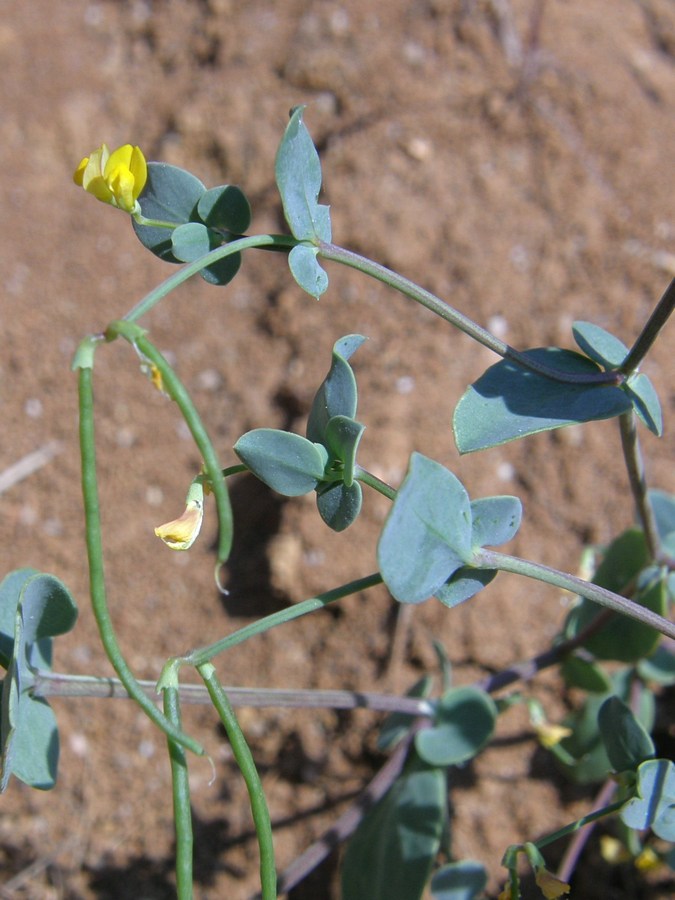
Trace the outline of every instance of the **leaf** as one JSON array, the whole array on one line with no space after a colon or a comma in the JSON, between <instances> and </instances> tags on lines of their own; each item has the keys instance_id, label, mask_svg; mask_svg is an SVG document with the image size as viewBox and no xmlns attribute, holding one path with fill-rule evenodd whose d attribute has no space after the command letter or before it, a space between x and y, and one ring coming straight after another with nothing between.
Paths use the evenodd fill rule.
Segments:
<instances>
[{"instance_id":1,"label":"leaf","mask_svg":"<svg viewBox=\"0 0 675 900\"><path fill-rule=\"evenodd\" d=\"M450 863L435 872L431 879L430 888L433 900L474 900L485 890L487 883L487 873L484 866L479 862L471 860L464 860Z\"/></svg>"},{"instance_id":2,"label":"leaf","mask_svg":"<svg viewBox=\"0 0 675 900\"><path fill-rule=\"evenodd\" d=\"M342 868L342 900L418 900L422 895L440 844L441 837L447 818L446 779L444 770L427 766L414 756L402 774L378 803L367 812L347 847Z\"/></svg>"},{"instance_id":3,"label":"leaf","mask_svg":"<svg viewBox=\"0 0 675 900\"><path fill-rule=\"evenodd\" d=\"M629 353L628 347L621 341L601 327L589 322L578 321L573 324L572 331L577 344L583 352L606 369L618 368Z\"/></svg>"},{"instance_id":4,"label":"leaf","mask_svg":"<svg viewBox=\"0 0 675 900\"><path fill-rule=\"evenodd\" d=\"M464 566L456 570L450 578L434 595L437 599L447 607L452 608L471 598L490 583L497 576L497 570L476 568Z\"/></svg>"},{"instance_id":5,"label":"leaf","mask_svg":"<svg viewBox=\"0 0 675 900\"><path fill-rule=\"evenodd\" d=\"M280 192L286 220L294 237L301 241L307 240L315 243L319 241L331 242L331 229L329 207L317 203L322 181L321 166L318 154L310 136L302 120L304 106L294 108L276 155L275 170L277 185Z\"/></svg>"},{"instance_id":6,"label":"leaf","mask_svg":"<svg viewBox=\"0 0 675 900\"><path fill-rule=\"evenodd\" d=\"M497 715L495 703L487 693L475 687L468 686L450 689L438 704L433 726L420 730L415 736L415 747L420 757L430 765L439 766L459 765L476 756L490 740L494 731Z\"/></svg>"},{"instance_id":7,"label":"leaf","mask_svg":"<svg viewBox=\"0 0 675 900\"><path fill-rule=\"evenodd\" d=\"M366 339L363 335L349 334L334 343L330 370L315 395L308 419L306 434L308 439L317 443L326 444L326 429L330 419L338 415L353 419L356 414L358 396L356 380L351 367L347 361Z\"/></svg>"},{"instance_id":8,"label":"leaf","mask_svg":"<svg viewBox=\"0 0 675 900\"><path fill-rule=\"evenodd\" d=\"M239 438L233 449L242 461L257 477L271 488L284 496L299 496L315 489L323 476L327 455L323 449L302 436L274 429L262 428L250 431Z\"/></svg>"},{"instance_id":9,"label":"leaf","mask_svg":"<svg viewBox=\"0 0 675 900\"><path fill-rule=\"evenodd\" d=\"M675 654L670 651L664 646L660 645L656 649L648 658L640 660L637 666L638 674L646 681L652 681L658 684L667 685L675 684Z\"/></svg>"},{"instance_id":10,"label":"leaf","mask_svg":"<svg viewBox=\"0 0 675 900\"><path fill-rule=\"evenodd\" d=\"M603 703L598 714L598 723L609 760L615 772L619 773L635 769L643 762L654 755L654 744L646 730L636 719L628 705L616 696L611 696Z\"/></svg>"},{"instance_id":11,"label":"leaf","mask_svg":"<svg viewBox=\"0 0 675 900\"><path fill-rule=\"evenodd\" d=\"M324 487L320 487L317 496L317 506L322 519L335 532L342 532L353 523L360 513L362 502L362 489L359 483L355 482L349 487L340 481Z\"/></svg>"},{"instance_id":12,"label":"leaf","mask_svg":"<svg viewBox=\"0 0 675 900\"><path fill-rule=\"evenodd\" d=\"M210 228L228 232L227 238L231 235L241 235L249 228L251 220L251 209L247 198L241 189L232 185L223 185L207 190L200 198L197 205L197 213L204 224Z\"/></svg>"},{"instance_id":13,"label":"leaf","mask_svg":"<svg viewBox=\"0 0 675 900\"><path fill-rule=\"evenodd\" d=\"M651 827L657 836L668 841L675 841L675 766L672 761L663 759L645 761L638 767L637 796L629 800L622 808L619 815L624 824L640 831Z\"/></svg>"},{"instance_id":14,"label":"leaf","mask_svg":"<svg viewBox=\"0 0 675 900\"><path fill-rule=\"evenodd\" d=\"M147 182L139 199L142 213L145 218L174 223L178 225L192 221L193 212L206 189L202 182L190 173L178 167L163 163L149 162ZM132 225L137 236L143 245L160 258L169 262L178 262L172 251L172 229L140 225L132 218Z\"/></svg>"},{"instance_id":15,"label":"leaf","mask_svg":"<svg viewBox=\"0 0 675 900\"><path fill-rule=\"evenodd\" d=\"M377 748L381 753L392 749L405 737L414 721L415 716L406 713L394 712L386 717L380 729L377 741ZM406 697L425 698L429 696L434 682L430 676L425 675L414 684L406 693Z\"/></svg>"},{"instance_id":16,"label":"leaf","mask_svg":"<svg viewBox=\"0 0 675 900\"><path fill-rule=\"evenodd\" d=\"M39 574L34 568L22 568L9 573L0 583L0 663L6 670L9 666L13 653L16 612L22 587L27 580L34 575Z\"/></svg>"},{"instance_id":17,"label":"leaf","mask_svg":"<svg viewBox=\"0 0 675 900\"><path fill-rule=\"evenodd\" d=\"M655 518L658 535L665 551L675 555L675 496L664 491L654 489L649 491L649 499Z\"/></svg>"},{"instance_id":18,"label":"leaf","mask_svg":"<svg viewBox=\"0 0 675 900\"><path fill-rule=\"evenodd\" d=\"M327 289L329 283L327 274L317 260L318 248L307 244L298 244L291 249L288 259L290 270L295 280L302 289L317 300Z\"/></svg>"},{"instance_id":19,"label":"leaf","mask_svg":"<svg viewBox=\"0 0 675 900\"><path fill-rule=\"evenodd\" d=\"M211 230L201 223L191 222L177 227L172 234L172 250L176 259L185 262L193 262L223 244L223 237ZM204 280L215 285L224 285L230 282L237 273L241 264L241 253L237 252L202 269L199 273Z\"/></svg>"},{"instance_id":20,"label":"leaf","mask_svg":"<svg viewBox=\"0 0 675 900\"><path fill-rule=\"evenodd\" d=\"M630 409L631 403L622 389L612 386L564 383L552 380L504 359L490 368L464 393L455 410L453 424L456 443L461 454L500 445L525 436L574 424L614 417ZM587 374L600 372L599 367L589 359L574 352L557 348L541 348L526 351L524 355L536 361L568 373Z\"/></svg>"},{"instance_id":21,"label":"leaf","mask_svg":"<svg viewBox=\"0 0 675 900\"><path fill-rule=\"evenodd\" d=\"M386 521L378 543L378 562L383 579L393 596L401 602L419 603L436 593L455 571L471 560L471 509L468 495L458 479L440 464L418 453L412 453L408 472L398 492Z\"/></svg>"},{"instance_id":22,"label":"leaf","mask_svg":"<svg viewBox=\"0 0 675 900\"><path fill-rule=\"evenodd\" d=\"M631 377L622 388L631 401L637 415L649 430L659 437L663 435L663 415L658 395L647 375L641 373Z\"/></svg>"},{"instance_id":23,"label":"leaf","mask_svg":"<svg viewBox=\"0 0 675 900\"><path fill-rule=\"evenodd\" d=\"M575 687L588 692L605 694L611 690L611 682L609 678L601 667L579 656L571 654L562 662L561 673L568 687Z\"/></svg>"},{"instance_id":24,"label":"leaf","mask_svg":"<svg viewBox=\"0 0 675 900\"><path fill-rule=\"evenodd\" d=\"M327 424L325 432L325 444L329 452L329 457L343 464L342 480L346 487L351 487L354 481L356 461L356 454L365 426L353 419L346 416L339 415L331 418Z\"/></svg>"},{"instance_id":25,"label":"leaf","mask_svg":"<svg viewBox=\"0 0 675 900\"><path fill-rule=\"evenodd\" d=\"M522 504L518 498L510 496L496 496L471 501L472 527L471 543L474 548L481 548L485 546L498 546L511 540L515 535L520 527L522 516Z\"/></svg>"}]
</instances>

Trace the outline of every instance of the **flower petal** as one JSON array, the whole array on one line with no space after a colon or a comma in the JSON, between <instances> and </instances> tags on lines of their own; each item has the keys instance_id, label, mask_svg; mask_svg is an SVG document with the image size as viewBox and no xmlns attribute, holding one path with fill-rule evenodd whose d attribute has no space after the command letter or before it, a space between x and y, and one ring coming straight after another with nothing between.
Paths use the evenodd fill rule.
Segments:
<instances>
[{"instance_id":1,"label":"flower petal","mask_svg":"<svg viewBox=\"0 0 675 900\"><path fill-rule=\"evenodd\" d=\"M170 549L179 550L188 550L199 534L203 518L203 503L198 500L190 500L187 505L185 512L177 519L155 528L155 533Z\"/></svg>"}]
</instances>

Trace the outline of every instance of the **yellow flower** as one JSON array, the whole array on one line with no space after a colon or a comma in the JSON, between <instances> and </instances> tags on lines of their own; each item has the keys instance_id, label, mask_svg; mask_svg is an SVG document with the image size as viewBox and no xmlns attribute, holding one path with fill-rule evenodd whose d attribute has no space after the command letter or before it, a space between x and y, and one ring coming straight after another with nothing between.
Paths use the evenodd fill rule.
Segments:
<instances>
[{"instance_id":1,"label":"yellow flower","mask_svg":"<svg viewBox=\"0 0 675 900\"><path fill-rule=\"evenodd\" d=\"M192 483L186 498L186 509L180 517L156 528L155 533L171 550L186 550L190 548L199 534L202 524L204 508L203 498L204 496L203 475L199 475Z\"/></svg>"},{"instance_id":2,"label":"yellow flower","mask_svg":"<svg viewBox=\"0 0 675 900\"><path fill-rule=\"evenodd\" d=\"M571 889L570 885L560 880L545 868L541 867L535 871L535 880L546 900L556 900L564 895L569 893Z\"/></svg>"},{"instance_id":3,"label":"yellow flower","mask_svg":"<svg viewBox=\"0 0 675 900\"><path fill-rule=\"evenodd\" d=\"M139 147L127 144L117 149L111 154L106 144L102 144L91 156L83 158L73 176L74 182L101 201L117 207L129 213L140 212L138 198L147 181L147 164L144 156Z\"/></svg>"},{"instance_id":4,"label":"yellow flower","mask_svg":"<svg viewBox=\"0 0 675 900\"><path fill-rule=\"evenodd\" d=\"M600 839L600 850L602 858L607 862L611 864L617 864L624 863L632 859L632 855L620 841L609 835L603 835Z\"/></svg>"},{"instance_id":5,"label":"yellow flower","mask_svg":"<svg viewBox=\"0 0 675 900\"><path fill-rule=\"evenodd\" d=\"M646 846L642 851L635 859L635 865L639 870L644 872L655 871L661 868L665 865L662 859L656 854L652 848Z\"/></svg>"},{"instance_id":6,"label":"yellow flower","mask_svg":"<svg viewBox=\"0 0 675 900\"><path fill-rule=\"evenodd\" d=\"M557 745L560 741L569 736L573 733L571 729L567 727L550 723L541 723L534 726L539 741L544 748L549 749Z\"/></svg>"}]
</instances>

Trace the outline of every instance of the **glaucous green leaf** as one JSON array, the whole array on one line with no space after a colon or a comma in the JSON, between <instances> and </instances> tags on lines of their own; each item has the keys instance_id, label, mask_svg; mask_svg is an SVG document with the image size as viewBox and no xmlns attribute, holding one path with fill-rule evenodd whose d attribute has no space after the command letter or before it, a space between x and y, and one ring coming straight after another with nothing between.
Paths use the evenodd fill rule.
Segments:
<instances>
[{"instance_id":1,"label":"glaucous green leaf","mask_svg":"<svg viewBox=\"0 0 675 900\"><path fill-rule=\"evenodd\" d=\"M493 700L486 692L471 686L451 688L437 704L437 711L433 726L420 730L415 736L415 747L420 757L430 765L439 766L458 765L476 756L485 746L492 737L497 717L497 710Z\"/></svg>"},{"instance_id":2,"label":"glaucous green leaf","mask_svg":"<svg viewBox=\"0 0 675 900\"><path fill-rule=\"evenodd\" d=\"M663 435L663 416L659 397L650 379L645 374L639 373L630 378L622 388L631 401L637 415L649 430L659 437Z\"/></svg>"},{"instance_id":3,"label":"glaucous green leaf","mask_svg":"<svg viewBox=\"0 0 675 900\"><path fill-rule=\"evenodd\" d=\"M202 182L192 174L178 167L159 162L149 162L147 182L139 200L143 217L179 225L191 221L199 200L206 190ZM144 246L163 260L174 263L179 261L173 254L171 241L172 229L168 228L140 225L132 218L132 225L137 236Z\"/></svg>"},{"instance_id":4,"label":"glaucous green leaf","mask_svg":"<svg viewBox=\"0 0 675 900\"><path fill-rule=\"evenodd\" d=\"M450 579L433 595L447 607L452 608L470 599L491 582L497 576L497 570L476 568L466 566L462 566L454 572Z\"/></svg>"},{"instance_id":5,"label":"glaucous green leaf","mask_svg":"<svg viewBox=\"0 0 675 900\"><path fill-rule=\"evenodd\" d=\"M508 496L495 496L471 501L472 525L472 536L471 540L473 548L481 548L487 546L498 546L511 540L519 529L522 517L522 505L518 497Z\"/></svg>"},{"instance_id":6,"label":"glaucous green leaf","mask_svg":"<svg viewBox=\"0 0 675 900\"><path fill-rule=\"evenodd\" d=\"M207 190L200 198L197 205L197 213L202 222L210 228L226 232L228 238L232 235L241 235L249 228L251 220L251 209L247 198L239 187L232 185L223 185Z\"/></svg>"},{"instance_id":7,"label":"glaucous green leaf","mask_svg":"<svg viewBox=\"0 0 675 900\"><path fill-rule=\"evenodd\" d=\"M620 818L628 827L640 830L651 828L656 835L664 840L675 841L675 766L672 761L665 759L658 759L645 761L638 767L637 796L629 800L622 808L619 814Z\"/></svg>"},{"instance_id":8,"label":"glaucous green leaf","mask_svg":"<svg viewBox=\"0 0 675 900\"><path fill-rule=\"evenodd\" d=\"M558 382L528 370L510 361L503 360L490 368L464 393L455 410L453 421L455 440L461 454L499 445L525 436L574 424L615 417L631 408L631 402L619 387ZM565 372L577 374L597 373L601 370L593 361L575 352L558 348L541 348L526 351L525 355L536 361Z\"/></svg>"},{"instance_id":9,"label":"glaucous green leaf","mask_svg":"<svg viewBox=\"0 0 675 900\"><path fill-rule=\"evenodd\" d=\"M422 896L436 856L447 819L447 784L444 770L428 766L414 756L402 774L380 801L366 813L347 847L342 868L342 900L419 900Z\"/></svg>"},{"instance_id":10,"label":"glaucous green leaf","mask_svg":"<svg viewBox=\"0 0 675 900\"><path fill-rule=\"evenodd\" d=\"M636 718L628 705L616 696L610 696L601 706L598 715L598 724L609 760L615 772L619 773L635 769L643 762L654 755L654 745L650 736L643 726Z\"/></svg>"},{"instance_id":11,"label":"glaucous green leaf","mask_svg":"<svg viewBox=\"0 0 675 900\"><path fill-rule=\"evenodd\" d=\"M675 556L675 496L664 491L654 489L649 492L649 500L652 507L661 544L666 551Z\"/></svg>"},{"instance_id":12,"label":"glaucous green leaf","mask_svg":"<svg viewBox=\"0 0 675 900\"><path fill-rule=\"evenodd\" d=\"M572 331L577 344L583 352L606 369L613 369L619 367L627 356L629 351L625 344L613 335L597 325L584 321L578 321L573 324Z\"/></svg>"},{"instance_id":13,"label":"glaucous green leaf","mask_svg":"<svg viewBox=\"0 0 675 900\"><path fill-rule=\"evenodd\" d=\"M0 664L3 668L8 669L12 657L14 642L16 613L22 588L25 582L34 575L38 574L37 570L30 568L22 568L9 573L0 583Z\"/></svg>"},{"instance_id":14,"label":"glaucous green leaf","mask_svg":"<svg viewBox=\"0 0 675 900\"><path fill-rule=\"evenodd\" d=\"M242 461L257 477L271 488L284 496L297 496L307 493L315 488L323 476L327 455L324 449L299 435L274 429L261 428L252 430L239 438L233 449Z\"/></svg>"},{"instance_id":15,"label":"glaucous green leaf","mask_svg":"<svg viewBox=\"0 0 675 900\"><path fill-rule=\"evenodd\" d=\"M318 443L326 444L326 428L330 419L338 415L353 419L356 414L358 397L356 380L352 369L347 361L366 339L363 335L351 334L338 339L334 344L330 370L315 395L308 419L306 434L309 440Z\"/></svg>"},{"instance_id":16,"label":"glaucous green leaf","mask_svg":"<svg viewBox=\"0 0 675 900\"><path fill-rule=\"evenodd\" d=\"M193 262L223 244L222 237L201 223L191 222L179 226L172 232L172 249L174 257L178 260L184 262ZM203 268L199 273L202 278L209 283L222 286L230 282L238 272L241 264L241 253L235 253Z\"/></svg>"},{"instance_id":17,"label":"glaucous green leaf","mask_svg":"<svg viewBox=\"0 0 675 900\"><path fill-rule=\"evenodd\" d=\"M318 248L308 244L298 244L291 249L288 260L291 273L299 286L311 296L317 299L327 290L329 282L327 274L317 260Z\"/></svg>"},{"instance_id":18,"label":"glaucous green leaf","mask_svg":"<svg viewBox=\"0 0 675 900\"><path fill-rule=\"evenodd\" d=\"M351 487L354 481L357 449L366 426L347 416L338 415L333 417L328 421L325 432L325 444L328 450L330 458L340 461L343 465L342 480L346 487Z\"/></svg>"},{"instance_id":19,"label":"glaucous green leaf","mask_svg":"<svg viewBox=\"0 0 675 900\"><path fill-rule=\"evenodd\" d=\"M430 887L433 900L474 900L483 894L487 884L487 873L485 868L480 862L471 860L463 860L447 864L434 873L431 880Z\"/></svg>"},{"instance_id":20,"label":"glaucous green leaf","mask_svg":"<svg viewBox=\"0 0 675 900\"><path fill-rule=\"evenodd\" d=\"M658 684L667 685L675 684L675 654L668 649L664 645L660 645L656 649L649 657L640 660L637 665L637 669L640 676L646 681L651 681Z\"/></svg>"},{"instance_id":21,"label":"glaucous green leaf","mask_svg":"<svg viewBox=\"0 0 675 900\"><path fill-rule=\"evenodd\" d=\"M611 681L602 668L589 660L572 653L565 658L561 666L561 673L567 686L571 688L577 688L592 693L600 693L605 694L611 690Z\"/></svg>"},{"instance_id":22,"label":"glaucous green leaf","mask_svg":"<svg viewBox=\"0 0 675 900\"><path fill-rule=\"evenodd\" d=\"M377 748L381 753L392 749L405 737L414 721L415 717L407 713L395 712L385 717L377 739ZM411 689L406 692L406 697L421 698L429 697L433 684L431 676L425 675L414 684Z\"/></svg>"},{"instance_id":23,"label":"glaucous green leaf","mask_svg":"<svg viewBox=\"0 0 675 900\"><path fill-rule=\"evenodd\" d=\"M358 481L354 481L349 487L342 482L336 482L325 487L322 484L317 493L317 507L324 522L334 531L339 532L343 531L353 523L360 513L362 504L362 488Z\"/></svg>"},{"instance_id":24,"label":"glaucous green leaf","mask_svg":"<svg viewBox=\"0 0 675 900\"><path fill-rule=\"evenodd\" d=\"M471 509L468 495L458 479L440 464L418 453L412 453L408 472L397 494L386 521L378 543L378 561L383 580L394 597L400 602L419 603L436 593L454 572L472 559L471 536Z\"/></svg>"},{"instance_id":25,"label":"glaucous green leaf","mask_svg":"<svg viewBox=\"0 0 675 900\"><path fill-rule=\"evenodd\" d=\"M302 119L304 107L300 106L294 109L277 152L275 164L276 181L281 197L286 220L294 237L301 241L331 241L330 207L317 203L322 181L321 165L317 151Z\"/></svg>"}]
</instances>

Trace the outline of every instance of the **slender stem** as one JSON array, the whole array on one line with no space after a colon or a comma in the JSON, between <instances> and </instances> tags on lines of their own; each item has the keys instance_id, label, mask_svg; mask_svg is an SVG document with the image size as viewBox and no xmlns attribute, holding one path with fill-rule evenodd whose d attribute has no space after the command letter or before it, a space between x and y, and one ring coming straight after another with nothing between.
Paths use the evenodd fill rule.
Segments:
<instances>
[{"instance_id":1,"label":"slender stem","mask_svg":"<svg viewBox=\"0 0 675 900\"><path fill-rule=\"evenodd\" d=\"M618 385L625 380L623 374L614 371L584 374L564 372L545 365L518 351L492 334L436 296L397 273L363 256L335 245L321 242L319 246L319 256L324 259L334 261L355 269L374 278L409 297L505 359L510 360L527 369L556 381L575 384Z\"/></svg>"},{"instance_id":2,"label":"slender stem","mask_svg":"<svg viewBox=\"0 0 675 900\"><path fill-rule=\"evenodd\" d=\"M560 839L576 832L585 826L598 820L612 815L623 807L626 802L625 798L621 800L594 811L580 818L580 819L533 843L539 850Z\"/></svg>"},{"instance_id":3,"label":"slender stem","mask_svg":"<svg viewBox=\"0 0 675 900\"><path fill-rule=\"evenodd\" d=\"M80 449L81 453L83 502L85 517L86 542L88 558L91 602L103 647L114 669L128 693L159 728L178 743L199 755L203 755L204 751L200 744L169 722L142 690L122 655L114 630L107 603L104 569L97 477L93 401L92 368L79 368Z\"/></svg>"},{"instance_id":4,"label":"slender stem","mask_svg":"<svg viewBox=\"0 0 675 900\"><path fill-rule=\"evenodd\" d=\"M643 530L649 554L652 559L658 560L660 552L660 542L654 514L649 500L644 467L637 433L635 413L631 409L619 416L619 420L622 448L630 486L634 501L638 518Z\"/></svg>"},{"instance_id":5,"label":"slender stem","mask_svg":"<svg viewBox=\"0 0 675 900\"><path fill-rule=\"evenodd\" d=\"M569 882L579 858L593 831L594 823L590 822L577 831L570 842L558 867L557 877L564 882ZM596 809L605 808L614 795L617 786L614 781L608 779L603 786L594 803Z\"/></svg>"},{"instance_id":6,"label":"slender stem","mask_svg":"<svg viewBox=\"0 0 675 900\"><path fill-rule=\"evenodd\" d=\"M175 868L178 900L193 900L193 837L189 782L186 755L184 749L171 738L167 738L171 768L174 818L176 837L176 857ZM176 685L164 689L163 703L165 716L178 728L182 729L179 692Z\"/></svg>"},{"instance_id":7,"label":"slender stem","mask_svg":"<svg viewBox=\"0 0 675 900\"><path fill-rule=\"evenodd\" d=\"M330 604L349 595L382 583L382 578L379 572L349 583L297 604L292 607L267 616L208 646L194 650L181 659L182 663L198 667L211 660L218 654L274 627L291 621Z\"/></svg>"},{"instance_id":8,"label":"slender stem","mask_svg":"<svg viewBox=\"0 0 675 900\"><path fill-rule=\"evenodd\" d=\"M675 278L672 279L627 356L618 370L628 376L634 373L650 349L662 329L665 325L675 306Z\"/></svg>"},{"instance_id":9,"label":"slender stem","mask_svg":"<svg viewBox=\"0 0 675 900\"><path fill-rule=\"evenodd\" d=\"M262 893L263 900L273 900L277 897L276 886L276 873L271 823L270 815L262 785L251 753L228 698L218 679L214 666L210 662L196 666L204 681L227 734L235 759L245 781L251 804L251 810L258 839L260 854L260 869Z\"/></svg>"},{"instance_id":10,"label":"slender stem","mask_svg":"<svg viewBox=\"0 0 675 900\"><path fill-rule=\"evenodd\" d=\"M141 212L132 213L132 216L138 225L149 227L175 230L181 223L148 218L144 217Z\"/></svg>"},{"instance_id":11,"label":"slender stem","mask_svg":"<svg viewBox=\"0 0 675 900\"><path fill-rule=\"evenodd\" d=\"M668 637L675 639L675 624L646 608L617 594L572 575L533 562L482 548L476 553L474 562L476 566L510 572L545 582L567 591L578 594L590 600L658 630Z\"/></svg>"},{"instance_id":12,"label":"slender stem","mask_svg":"<svg viewBox=\"0 0 675 900\"><path fill-rule=\"evenodd\" d=\"M233 705L237 707L266 708L264 707L311 709L318 708L341 709L365 709L381 712L395 712L419 716L432 714L434 705L430 700L372 692L329 690L290 690L267 688L247 688L226 686L225 689ZM31 692L34 697L89 697L101 699L130 699L121 681L113 678L58 673L50 671L37 671L34 676L34 683ZM180 684L177 689L181 704L206 704L210 702L206 688L200 684ZM143 691L150 696L156 695L157 688L156 681L138 681Z\"/></svg>"},{"instance_id":13,"label":"slender stem","mask_svg":"<svg viewBox=\"0 0 675 900\"><path fill-rule=\"evenodd\" d=\"M226 561L231 550L233 535L232 509L221 465L208 433L195 407L191 397L174 370L161 353L136 326L123 320L111 323L105 334L111 336L120 335L136 347L139 353L158 368L163 384L171 398L176 402L201 454L210 488L215 498L219 527L217 558L219 565Z\"/></svg>"},{"instance_id":14,"label":"slender stem","mask_svg":"<svg viewBox=\"0 0 675 900\"><path fill-rule=\"evenodd\" d=\"M243 238L233 241L215 249L197 260L184 266L175 274L167 279L150 292L123 317L126 321L135 322L149 311L168 294L178 286L206 267L231 255L249 248L291 248L299 242L290 235L280 235L262 234Z\"/></svg>"},{"instance_id":15,"label":"slender stem","mask_svg":"<svg viewBox=\"0 0 675 900\"><path fill-rule=\"evenodd\" d=\"M373 474L358 465L355 468L355 478L378 492L392 501L395 499L397 492L398 491Z\"/></svg>"}]
</instances>

